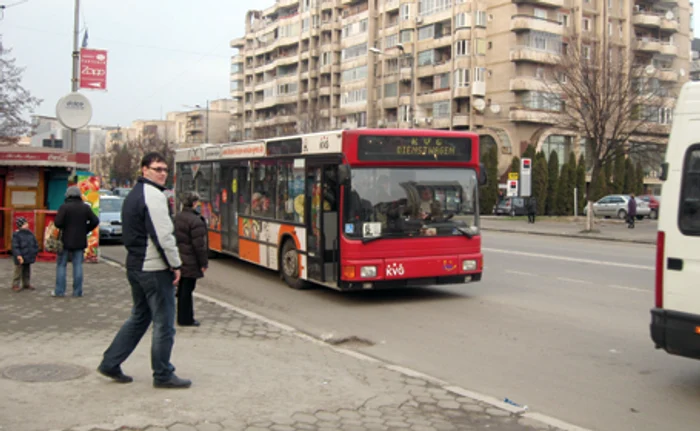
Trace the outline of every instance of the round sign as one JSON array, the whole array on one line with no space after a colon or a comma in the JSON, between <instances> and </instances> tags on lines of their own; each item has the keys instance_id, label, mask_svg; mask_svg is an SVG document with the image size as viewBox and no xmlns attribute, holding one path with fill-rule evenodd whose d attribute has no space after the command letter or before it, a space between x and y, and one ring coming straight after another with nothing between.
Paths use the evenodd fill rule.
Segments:
<instances>
[{"instance_id":1,"label":"round sign","mask_svg":"<svg viewBox=\"0 0 700 431\"><path fill-rule=\"evenodd\" d=\"M61 98L58 102L56 108L56 115L60 123L65 127L69 129L79 129L89 124L92 114L92 108L90 102L83 94L76 92L72 92Z\"/></svg>"}]
</instances>

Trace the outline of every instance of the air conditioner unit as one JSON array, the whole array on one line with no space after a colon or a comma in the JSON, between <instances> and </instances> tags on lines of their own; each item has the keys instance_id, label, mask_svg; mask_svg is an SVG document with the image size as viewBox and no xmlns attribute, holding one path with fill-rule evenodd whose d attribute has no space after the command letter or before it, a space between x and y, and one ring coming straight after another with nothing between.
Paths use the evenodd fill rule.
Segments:
<instances>
[{"instance_id":1,"label":"air conditioner unit","mask_svg":"<svg viewBox=\"0 0 700 431\"><path fill-rule=\"evenodd\" d=\"M416 24L422 24L423 22L423 18L421 17L416 17L415 20Z\"/></svg>"}]
</instances>

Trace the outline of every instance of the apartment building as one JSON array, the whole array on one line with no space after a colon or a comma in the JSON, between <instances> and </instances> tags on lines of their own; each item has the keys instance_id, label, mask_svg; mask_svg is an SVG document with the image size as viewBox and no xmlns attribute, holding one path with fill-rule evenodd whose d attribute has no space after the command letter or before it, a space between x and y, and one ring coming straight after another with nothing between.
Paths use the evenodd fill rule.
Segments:
<instances>
[{"instance_id":1,"label":"apartment building","mask_svg":"<svg viewBox=\"0 0 700 431\"><path fill-rule=\"evenodd\" d=\"M519 155L529 143L548 152L556 150L562 163L570 152L585 152L584 138L571 131L558 128L542 90L543 75L562 54L562 47L574 38L587 44L613 44L654 67L654 80L676 89L689 78L691 55L691 7L688 0L291 0L277 0L270 8L247 12L244 37L230 41L236 51L231 60L232 139L249 139L349 127L429 128L476 131L481 137L482 149L498 147L501 172L506 170L513 155ZM665 145L671 118L669 110L660 110L653 133L639 138L642 145ZM647 171L653 183L654 167L650 165Z\"/></svg>"}]
</instances>

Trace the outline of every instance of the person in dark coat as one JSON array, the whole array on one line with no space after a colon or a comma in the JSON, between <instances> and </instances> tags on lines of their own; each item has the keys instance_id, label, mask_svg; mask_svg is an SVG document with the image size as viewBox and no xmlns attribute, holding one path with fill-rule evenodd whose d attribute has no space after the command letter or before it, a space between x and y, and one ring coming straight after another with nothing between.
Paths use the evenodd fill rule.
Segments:
<instances>
[{"instance_id":1,"label":"person in dark coat","mask_svg":"<svg viewBox=\"0 0 700 431\"><path fill-rule=\"evenodd\" d=\"M537 202L535 197L530 197L528 200L527 210L528 214L528 222L534 224L535 222L536 215L537 209Z\"/></svg>"},{"instance_id":2,"label":"person in dark coat","mask_svg":"<svg viewBox=\"0 0 700 431\"><path fill-rule=\"evenodd\" d=\"M627 210L628 218L628 228L635 228L635 221L637 213L637 205L635 195L631 193L628 202L628 212Z\"/></svg>"},{"instance_id":3,"label":"person in dark coat","mask_svg":"<svg viewBox=\"0 0 700 431\"><path fill-rule=\"evenodd\" d=\"M64 297L66 290L66 272L67 262L70 256L73 267L73 297L79 297L83 296L83 263L84 251L87 247L87 235L99 225L99 219L93 212L90 206L83 201L79 187L72 186L67 189L65 202L60 206L54 222L55 226L62 231L63 250L57 254L56 285L51 295L55 297Z\"/></svg>"},{"instance_id":4,"label":"person in dark coat","mask_svg":"<svg viewBox=\"0 0 700 431\"><path fill-rule=\"evenodd\" d=\"M12 253L15 264L15 268L13 276L12 285L13 291L17 292L23 289L34 290L30 283L31 271L31 264L35 263L39 248L35 235L29 229L29 225L26 218L22 217L18 217L16 221L17 231L13 233L12 240Z\"/></svg>"},{"instance_id":5,"label":"person in dark coat","mask_svg":"<svg viewBox=\"0 0 700 431\"><path fill-rule=\"evenodd\" d=\"M175 218L175 235L182 263L181 270L181 277L177 292L178 303L177 310L177 323L181 326L199 326L200 324L194 317L193 299L192 295L198 278L202 278L208 266L208 246L207 242L208 230L205 219L201 215L199 209L196 205L199 200L199 194L190 191L184 198L182 211Z\"/></svg>"}]
</instances>

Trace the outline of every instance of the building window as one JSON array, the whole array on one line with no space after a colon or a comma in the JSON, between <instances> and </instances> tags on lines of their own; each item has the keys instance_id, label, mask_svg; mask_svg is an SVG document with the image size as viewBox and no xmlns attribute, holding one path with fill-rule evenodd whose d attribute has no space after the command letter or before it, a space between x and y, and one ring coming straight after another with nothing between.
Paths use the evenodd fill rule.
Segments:
<instances>
[{"instance_id":1,"label":"building window","mask_svg":"<svg viewBox=\"0 0 700 431\"><path fill-rule=\"evenodd\" d=\"M470 17L471 16L466 13L459 13L455 16L454 20L454 24L455 28L464 27L470 27L471 22Z\"/></svg>"},{"instance_id":2,"label":"building window","mask_svg":"<svg viewBox=\"0 0 700 431\"><path fill-rule=\"evenodd\" d=\"M387 49L392 48L396 46L398 42L398 34L391 34L393 35L386 36L384 40L384 48Z\"/></svg>"},{"instance_id":3,"label":"building window","mask_svg":"<svg viewBox=\"0 0 700 431\"><path fill-rule=\"evenodd\" d=\"M394 82L395 83L388 83L384 85L384 97L397 97L398 95L398 83Z\"/></svg>"},{"instance_id":4,"label":"building window","mask_svg":"<svg viewBox=\"0 0 700 431\"><path fill-rule=\"evenodd\" d=\"M558 22L564 27L569 27L569 16L568 14L560 13L558 15Z\"/></svg>"},{"instance_id":5,"label":"building window","mask_svg":"<svg viewBox=\"0 0 700 431\"><path fill-rule=\"evenodd\" d=\"M485 27L487 22L486 12L484 11L476 11L476 19L475 17L476 26Z\"/></svg>"},{"instance_id":6,"label":"building window","mask_svg":"<svg viewBox=\"0 0 700 431\"><path fill-rule=\"evenodd\" d=\"M449 72L444 74L436 75L434 77L434 90L436 90L449 89L450 85L450 76Z\"/></svg>"},{"instance_id":7,"label":"building window","mask_svg":"<svg viewBox=\"0 0 700 431\"><path fill-rule=\"evenodd\" d=\"M418 40L423 40L430 39L434 38L435 30L434 32L435 28L433 25L428 25L430 26L425 26L418 29Z\"/></svg>"},{"instance_id":8,"label":"building window","mask_svg":"<svg viewBox=\"0 0 700 431\"><path fill-rule=\"evenodd\" d=\"M407 43L412 41L412 37L413 31L411 30L401 30L399 38L401 43Z\"/></svg>"},{"instance_id":9,"label":"building window","mask_svg":"<svg viewBox=\"0 0 700 431\"><path fill-rule=\"evenodd\" d=\"M477 55L485 55L486 53L486 40L482 38L478 38L476 39L476 43L475 50Z\"/></svg>"},{"instance_id":10,"label":"building window","mask_svg":"<svg viewBox=\"0 0 700 431\"><path fill-rule=\"evenodd\" d=\"M321 54L321 66L326 66L331 64L333 52L324 52L322 53Z\"/></svg>"},{"instance_id":11,"label":"building window","mask_svg":"<svg viewBox=\"0 0 700 431\"><path fill-rule=\"evenodd\" d=\"M367 54L368 49L368 45L365 41L365 43L360 44L349 47L342 50L342 59L343 61L354 58L362 56Z\"/></svg>"},{"instance_id":12,"label":"building window","mask_svg":"<svg viewBox=\"0 0 700 431\"><path fill-rule=\"evenodd\" d=\"M474 70L474 81L477 82L485 82L486 67L475 67Z\"/></svg>"},{"instance_id":13,"label":"building window","mask_svg":"<svg viewBox=\"0 0 700 431\"><path fill-rule=\"evenodd\" d=\"M544 19L548 19L547 12L545 9L536 8L534 10L534 16L537 18Z\"/></svg>"},{"instance_id":14,"label":"building window","mask_svg":"<svg viewBox=\"0 0 700 431\"><path fill-rule=\"evenodd\" d=\"M591 22L590 18L586 18L584 17L582 21L582 25L583 31L589 32L591 28Z\"/></svg>"},{"instance_id":15,"label":"building window","mask_svg":"<svg viewBox=\"0 0 700 431\"><path fill-rule=\"evenodd\" d=\"M409 4L403 3L405 4L401 4L400 10L401 20L404 21L410 20L410 4Z\"/></svg>"},{"instance_id":16,"label":"building window","mask_svg":"<svg viewBox=\"0 0 700 431\"><path fill-rule=\"evenodd\" d=\"M452 0L418 0L418 10L420 16L425 16L437 13L451 8L452 4Z\"/></svg>"},{"instance_id":17,"label":"building window","mask_svg":"<svg viewBox=\"0 0 700 431\"><path fill-rule=\"evenodd\" d=\"M406 105L403 105L399 107L399 121L402 122L409 122L410 120L410 106Z\"/></svg>"},{"instance_id":18,"label":"building window","mask_svg":"<svg viewBox=\"0 0 700 431\"><path fill-rule=\"evenodd\" d=\"M561 99L559 94L534 91L527 91L523 97L523 105L529 109L553 111L561 111Z\"/></svg>"},{"instance_id":19,"label":"building window","mask_svg":"<svg viewBox=\"0 0 700 431\"><path fill-rule=\"evenodd\" d=\"M455 48L456 56L466 56L470 54L470 40L460 40L455 43Z\"/></svg>"},{"instance_id":20,"label":"building window","mask_svg":"<svg viewBox=\"0 0 700 431\"><path fill-rule=\"evenodd\" d=\"M455 87L461 88L470 86L470 69L456 69L455 72Z\"/></svg>"},{"instance_id":21,"label":"building window","mask_svg":"<svg viewBox=\"0 0 700 431\"><path fill-rule=\"evenodd\" d=\"M557 54L561 53L562 47L562 40L561 36L550 33L538 31L531 31L527 33L527 37L525 41L526 46L539 50Z\"/></svg>"},{"instance_id":22,"label":"building window","mask_svg":"<svg viewBox=\"0 0 700 431\"><path fill-rule=\"evenodd\" d=\"M343 96L341 99L341 105L350 105L354 104L363 103L367 101L367 89L362 87L361 89L351 90L343 94Z\"/></svg>"},{"instance_id":23,"label":"building window","mask_svg":"<svg viewBox=\"0 0 700 431\"><path fill-rule=\"evenodd\" d=\"M542 144L542 149L548 161L552 151L554 151L557 155L560 170L564 163L568 162L569 153L571 150L572 137L560 135L549 135Z\"/></svg>"},{"instance_id":24,"label":"building window","mask_svg":"<svg viewBox=\"0 0 700 431\"><path fill-rule=\"evenodd\" d=\"M443 101L439 102L435 102L433 105L433 117L437 119L442 118L449 118L450 114L450 109L451 101Z\"/></svg>"},{"instance_id":25,"label":"building window","mask_svg":"<svg viewBox=\"0 0 700 431\"><path fill-rule=\"evenodd\" d=\"M582 48L582 57L587 60L590 60L591 58L591 50L590 46L586 45L583 45Z\"/></svg>"},{"instance_id":26,"label":"building window","mask_svg":"<svg viewBox=\"0 0 700 431\"><path fill-rule=\"evenodd\" d=\"M365 66L361 66L343 71L342 74L341 81L344 83L360 80L367 78L368 72L367 74L368 69L367 65L363 65Z\"/></svg>"},{"instance_id":27,"label":"building window","mask_svg":"<svg viewBox=\"0 0 700 431\"><path fill-rule=\"evenodd\" d=\"M418 65L421 66L431 65L435 63L435 51L433 50L425 50L427 51L422 51L418 53Z\"/></svg>"},{"instance_id":28,"label":"building window","mask_svg":"<svg viewBox=\"0 0 700 431\"><path fill-rule=\"evenodd\" d=\"M608 35L611 36L613 35L613 24L610 22L608 22Z\"/></svg>"}]
</instances>

